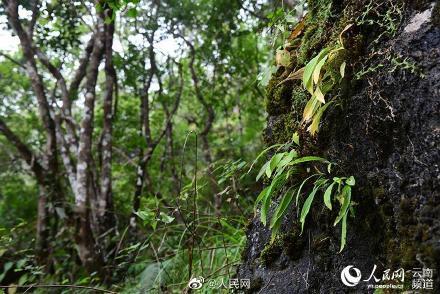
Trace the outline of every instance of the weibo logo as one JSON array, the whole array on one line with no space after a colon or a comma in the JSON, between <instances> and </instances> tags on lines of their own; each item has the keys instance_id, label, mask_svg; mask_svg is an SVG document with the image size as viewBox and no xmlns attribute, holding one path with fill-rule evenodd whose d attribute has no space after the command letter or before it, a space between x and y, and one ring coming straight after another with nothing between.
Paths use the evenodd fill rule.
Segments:
<instances>
[{"instance_id":1,"label":"weibo logo","mask_svg":"<svg viewBox=\"0 0 440 294\"><path fill-rule=\"evenodd\" d=\"M346 267L341 271L341 280L343 284L350 287L354 287L355 286L360 282L361 278L361 271L353 266L354 265L350 265ZM355 273L355 275L351 275L350 271L352 268Z\"/></svg>"}]
</instances>

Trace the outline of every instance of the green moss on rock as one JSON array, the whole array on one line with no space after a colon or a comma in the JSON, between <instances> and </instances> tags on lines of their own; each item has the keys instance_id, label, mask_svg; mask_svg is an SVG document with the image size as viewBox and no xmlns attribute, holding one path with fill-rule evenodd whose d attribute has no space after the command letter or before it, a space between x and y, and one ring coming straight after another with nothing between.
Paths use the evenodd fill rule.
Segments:
<instances>
[{"instance_id":1,"label":"green moss on rock","mask_svg":"<svg viewBox=\"0 0 440 294\"><path fill-rule=\"evenodd\" d=\"M282 244L281 240L278 236L273 242L268 243L262 251L260 255L260 259L261 263L262 264L266 266L270 266L280 255L282 252Z\"/></svg>"},{"instance_id":2,"label":"green moss on rock","mask_svg":"<svg viewBox=\"0 0 440 294\"><path fill-rule=\"evenodd\" d=\"M285 143L291 141L292 136L294 132L298 129L298 122L296 116L291 112L283 114L276 117L277 118L270 123L270 132L265 132L264 137L265 142L268 146L280 143ZM276 136L273 135L276 134Z\"/></svg>"},{"instance_id":3,"label":"green moss on rock","mask_svg":"<svg viewBox=\"0 0 440 294\"><path fill-rule=\"evenodd\" d=\"M332 5L333 1L329 0L309 0L308 2L309 12L305 24L305 30L300 49L298 55L298 64L305 64L312 58L314 54L318 53L318 50L325 45L325 41L330 35L328 29L325 25L330 18L332 14Z\"/></svg>"},{"instance_id":4,"label":"green moss on rock","mask_svg":"<svg viewBox=\"0 0 440 294\"><path fill-rule=\"evenodd\" d=\"M291 98L290 91L286 84L282 84L278 86L280 81L276 78L272 78L269 83L267 87L266 112L270 115L278 115L284 113L290 112L291 102Z\"/></svg>"}]
</instances>

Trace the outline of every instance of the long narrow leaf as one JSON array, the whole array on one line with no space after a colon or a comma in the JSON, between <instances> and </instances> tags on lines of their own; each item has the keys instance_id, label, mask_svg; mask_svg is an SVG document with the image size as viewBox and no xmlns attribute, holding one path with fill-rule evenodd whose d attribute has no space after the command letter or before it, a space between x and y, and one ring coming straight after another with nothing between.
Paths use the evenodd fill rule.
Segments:
<instances>
[{"instance_id":1,"label":"long narrow leaf","mask_svg":"<svg viewBox=\"0 0 440 294\"><path fill-rule=\"evenodd\" d=\"M262 201L261 211L260 216L261 222L262 222L264 226L266 226L267 220L267 215L270 205L271 199L272 189L269 189Z\"/></svg>"},{"instance_id":2,"label":"long narrow leaf","mask_svg":"<svg viewBox=\"0 0 440 294\"><path fill-rule=\"evenodd\" d=\"M256 181L258 181L265 172L267 167L270 163L270 161L269 161L265 163L260 170L256 178Z\"/></svg>"},{"instance_id":3,"label":"long narrow leaf","mask_svg":"<svg viewBox=\"0 0 440 294\"><path fill-rule=\"evenodd\" d=\"M343 200L344 199L337 218L336 219L334 223L334 226L342 219L347 212L348 209L351 201L351 187L347 185L342 189Z\"/></svg>"},{"instance_id":4,"label":"long narrow leaf","mask_svg":"<svg viewBox=\"0 0 440 294\"><path fill-rule=\"evenodd\" d=\"M324 95L321 90L318 84L314 93L314 96L315 94L317 100L322 103L325 104L325 99Z\"/></svg>"},{"instance_id":5,"label":"long narrow leaf","mask_svg":"<svg viewBox=\"0 0 440 294\"><path fill-rule=\"evenodd\" d=\"M323 56L327 54L329 50L328 48L325 48L305 66L303 77L303 84L304 88L308 90L312 95L313 93L313 83L312 76L315 68L317 64Z\"/></svg>"},{"instance_id":6,"label":"long narrow leaf","mask_svg":"<svg viewBox=\"0 0 440 294\"><path fill-rule=\"evenodd\" d=\"M261 157L267 152L272 149L276 147L279 147L285 145L283 144L277 144L273 145L263 150L256 158L252 163L247 173L248 173L252 170L253 166L257 163L260 158Z\"/></svg>"},{"instance_id":7,"label":"long narrow leaf","mask_svg":"<svg viewBox=\"0 0 440 294\"><path fill-rule=\"evenodd\" d=\"M307 103L303 111L303 117L302 122L306 122L310 120L313 116L315 107L317 103L317 99L315 95L313 94L309 101Z\"/></svg>"},{"instance_id":8,"label":"long narrow leaf","mask_svg":"<svg viewBox=\"0 0 440 294\"><path fill-rule=\"evenodd\" d=\"M313 161L319 161L326 162L328 161L324 158L315 156L303 156L305 157L301 157L292 161L289 165L295 165L301 163Z\"/></svg>"},{"instance_id":9,"label":"long narrow leaf","mask_svg":"<svg viewBox=\"0 0 440 294\"><path fill-rule=\"evenodd\" d=\"M273 195L279 188L279 187L283 186L287 179L287 175L279 175L273 179L271 184L266 192L264 196L262 196L261 201L262 202L261 209L260 218L263 224L266 226L267 220L267 215L270 205L272 193Z\"/></svg>"},{"instance_id":10,"label":"long narrow leaf","mask_svg":"<svg viewBox=\"0 0 440 294\"><path fill-rule=\"evenodd\" d=\"M278 164L283 158L287 153L288 152L284 152L282 153L278 153L274 155L270 161L270 169L272 173L276 168Z\"/></svg>"},{"instance_id":11,"label":"long narrow leaf","mask_svg":"<svg viewBox=\"0 0 440 294\"><path fill-rule=\"evenodd\" d=\"M271 165L270 164L270 160L269 163L266 167L265 172L265 173L268 179L271 177L272 173Z\"/></svg>"},{"instance_id":12,"label":"long narrow leaf","mask_svg":"<svg viewBox=\"0 0 440 294\"><path fill-rule=\"evenodd\" d=\"M324 194L324 204L331 210L332 210L331 197L331 195L332 189L335 184L335 182L334 182L328 186Z\"/></svg>"},{"instance_id":13,"label":"long narrow leaf","mask_svg":"<svg viewBox=\"0 0 440 294\"><path fill-rule=\"evenodd\" d=\"M347 217L348 213L347 213L343 216L342 220L341 231L341 240L340 251L338 252L341 252L344 248L346 244L347 226Z\"/></svg>"},{"instance_id":14,"label":"long narrow leaf","mask_svg":"<svg viewBox=\"0 0 440 294\"><path fill-rule=\"evenodd\" d=\"M328 107L331 103L333 101L331 101L327 103L319 109L313 118L313 120L311 124L308 128L308 130L311 134L312 136L317 132L319 128L319 124L322 116L324 112Z\"/></svg>"},{"instance_id":15,"label":"long narrow leaf","mask_svg":"<svg viewBox=\"0 0 440 294\"><path fill-rule=\"evenodd\" d=\"M267 186L269 187L264 188L260 193L255 201L255 205L254 203L255 209L258 205L262 200L265 196L268 191L271 187L272 186Z\"/></svg>"},{"instance_id":16,"label":"long narrow leaf","mask_svg":"<svg viewBox=\"0 0 440 294\"><path fill-rule=\"evenodd\" d=\"M296 207L298 207L298 204L299 196L301 192L302 188L307 181L311 178L315 176L317 176L317 174L313 174L315 175L312 175L307 178L303 181L299 187L298 191L297 192L295 204Z\"/></svg>"},{"instance_id":17,"label":"long narrow leaf","mask_svg":"<svg viewBox=\"0 0 440 294\"><path fill-rule=\"evenodd\" d=\"M280 160L277 166L277 170L278 169L282 168L288 164L295 158L298 156L297 152L295 150L291 150L288 154L289 155L285 156L282 160Z\"/></svg>"},{"instance_id":18,"label":"long narrow leaf","mask_svg":"<svg viewBox=\"0 0 440 294\"><path fill-rule=\"evenodd\" d=\"M293 199L294 191L291 194L290 192L290 188L283 196L273 216L271 221L270 228L273 228L274 224L285 215L285 212L288 207Z\"/></svg>"},{"instance_id":19,"label":"long narrow leaf","mask_svg":"<svg viewBox=\"0 0 440 294\"><path fill-rule=\"evenodd\" d=\"M301 215L300 219L301 225L301 232L300 236L302 234L306 218L310 210L311 205L314 199L314 197L318 189L318 187L315 187L309 195L304 203L303 207L301 211Z\"/></svg>"},{"instance_id":20,"label":"long narrow leaf","mask_svg":"<svg viewBox=\"0 0 440 294\"><path fill-rule=\"evenodd\" d=\"M328 57L328 54L325 54L317 64L313 72L313 80L315 84L318 84L321 71L322 68L326 61Z\"/></svg>"},{"instance_id":21,"label":"long narrow leaf","mask_svg":"<svg viewBox=\"0 0 440 294\"><path fill-rule=\"evenodd\" d=\"M313 86L312 75L317 62L318 62L318 56L315 56L305 67L303 77L303 84L304 88L312 94L313 92Z\"/></svg>"}]
</instances>

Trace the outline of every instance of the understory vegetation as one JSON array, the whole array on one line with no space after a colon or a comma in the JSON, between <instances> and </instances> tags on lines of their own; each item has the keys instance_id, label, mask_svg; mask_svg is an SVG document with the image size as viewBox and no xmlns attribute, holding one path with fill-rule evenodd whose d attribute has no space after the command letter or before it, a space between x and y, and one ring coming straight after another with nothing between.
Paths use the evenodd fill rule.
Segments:
<instances>
[{"instance_id":1,"label":"understory vegetation","mask_svg":"<svg viewBox=\"0 0 440 294\"><path fill-rule=\"evenodd\" d=\"M28 291L39 293L77 293L104 290L121 293L178 293L186 289L191 278L200 276L219 284L226 283L233 277L245 243L245 229L252 212L253 201L261 188L246 171L262 145L261 130L264 125L264 88L258 84L258 76L270 50L265 40L268 15L272 11L284 11L282 5L263 1L150 1L124 0L74 1L27 1L5 0L0 7L1 32L8 42L0 48L0 283L9 293Z\"/></svg>"}]
</instances>

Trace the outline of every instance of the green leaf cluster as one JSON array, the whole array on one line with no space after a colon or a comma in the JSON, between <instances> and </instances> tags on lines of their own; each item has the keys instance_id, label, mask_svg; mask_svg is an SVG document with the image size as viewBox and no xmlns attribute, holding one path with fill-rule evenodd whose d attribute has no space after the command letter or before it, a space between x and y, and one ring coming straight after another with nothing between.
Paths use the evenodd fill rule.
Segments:
<instances>
[{"instance_id":1,"label":"green leaf cluster","mask_svg":"<svg viewBox=\"0 0 440 294\"><path fill-rule=\"evenodd\" d=\"M349 29L352 26L348 24L340 34L337 45L333 49L327 48L323 49L311 60L305 66L302 80L303 86L311 95L303 111L303 117L302 122L307 123L311 122L307 130L314 136L318 131L322 115L331 102L326 103L325 96L344 78L345 74L346 60L339 60L336 63L339 68L337 76L332 73L332 69L335 65L335 61L341 54L345 50L342 37L343 33Z\"/></svg>"},{"instance_id":2,"label":"green leaf cluster","mask_svg":"<svg viewBox=\"0 0 440 294\"><path fill-rule=\"evenodd\" d=\"M320 175L314 182L312 191L310 192L303 205L300 218L301 228L301 232L303 231L304 225L314 199L317 192L320 190L324 191L323 198L324 205L331 211L333 207L332 202L338 203L340 207L336 218L333 225L336 226L342 219L341 232L340 252L343 250L346 244L347 226L347 218L349 210L352 206L351 195L351 189L355 184L355 180L353 176L347 177L335 177L331 180ZM309 179L305 179L302 184L306 182ZM335 185L337 189L334 189ZM299 196L298 192L297 196Z\"/></svg>"},{"instance_id":3,"label":"green leaf cluster","mask_svg":"<svg viewBox=\"0 0 440 294\"><path fill-rule=\"evenodd\" d=\"M166 224L169 224L173 222L175 218L169 215L164 212L158 212L160 213L151 210L145 209L146 210L141 210L135 213L139 218L143 221L144 225L150 225L153 229L155 231L159 222Z\"/></svg>"},{"instance_id":4,"label":"green leaf cluster","mask_svg":"<svg viewBox=\"0 0 440 294\"><path fill-rule=\"evenodd\" d=\"M255 200L254 211L260 208L260 219L265 227L268 223L268 215L271 204L276 196L281 193L278 204L273 213L269 223L273 241L279 230L283 219L287 212L295 197L295 205L299 210L299 199L310 180L314 178L312 190L306 193L307 196L303 204L299 217L302 232L315 198L321 190L323 193L323 203L331 211L335 205L339 205L339 211L334 223L334 227L341 222L341 237L340 252L345 247L347 231L347 216L349 211L352 206L351 195L351 189L355 184L355 180L353 176L347 177L338 177L328 178L333 164L324 158L316 156L299 156L297 151L292 147L292 143L274 145L267 148L258 156L256 160L268 152L268 151L277 147L276 152L261 166L255 181L265 178L270 181L269 185L263 189ZM327 174L319 171L315 166L316 172L301 181L300 176L304 170L303 163L327 163ZM296 134L294 143L299 142L299 138Z\"/></svg>"}]
</instances>

